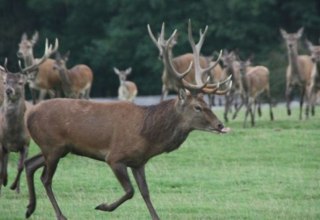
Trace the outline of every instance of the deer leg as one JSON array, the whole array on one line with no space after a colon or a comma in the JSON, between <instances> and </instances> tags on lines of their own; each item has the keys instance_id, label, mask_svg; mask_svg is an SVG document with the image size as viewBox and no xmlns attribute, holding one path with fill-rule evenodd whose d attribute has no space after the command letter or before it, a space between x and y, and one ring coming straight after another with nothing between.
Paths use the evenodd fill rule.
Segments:
<instances>
[{"instance_id":1,"label":"deer leg","mask_svg":"<svg viewBox=\"0 0 320 220\"><path fill-rule=\"evenodd\" d=\"M274 119L272 107L272 103L270 94L268 91L268 98L267 96L269 104L269 108L270 120L273 121Z\"/></svg>"},{"instance_id":2,"label":"deer leg","mask_svg":"<svg viewBox=\"0 0 320 220\"><path fill-rule=\"evenodd\" d=\"M17 193L21 192L20 191L20 177L24 167L24 162L27 156L28 152L28 146L24 146L24 147L20 152L20 158L18 162L17 175L14 181L10 187L11 190L16 190Z\"/></svg>"},{"instance_id":3,"label":"deer leg","mask_svg":"<svg viewBox=\"0 0 320 220\"><path fill-rule=\"evenodd\" d=\"M250 110L249 109L250 107L247 103L246 108L245 116L243 125L244 129L246 127L247 119L248 115Z\"/></svg>"},{"instance_id":4,"label":"deer leg","mask_svg":"<svg viewBox=\"0 0 320 220\"><path fill-rule=\"evenodd\" d=\"M233 115L233 119L235 119L236 118L238 113L242 107L245 103L246 102L245 97L241 96L241 102L239 106L238 103L236 108L235 106L235 113Z\"/></svg>"},{"instance_id":5,"label":"deer leg","mask_svg":"<svg viewBox=\"0 0 320 220\"><path fill-rule=\"evenodd\" d=\"M7 168L8 158L9 154L8 153L4 148L0 146L0 193L1 191L2 184L4 186L8 185L7 184Z\"/></svg>"},{"instance_id":6,"label":"deer leg","mask_svg":"<svg viewBox=\"0 0 320 220\"><path fill-rule=\"evenodd\" d=\"M300 102L300 108L299 115L299 119L302 120L302 113L304 98L305 94L305 90L303 87L301 91Z\"/></svg>"},{"instance_id":7,"label":"deer leg","mask_svg":"<svg viewBox=\"0 0 320 220\"><path fill-rule=\"evenodd\" d=\"M211 94L208 94L209 105L210 109L212 106L215 106L215 96Z\"/></svg>"},{"instance_id":8,"label":"deer leg","mask_svg":"<svg viewBox=\"0 0 320 220\"><path fill-rule=\"evenodd\" d=\"M32 214L34 211L36 207L36 197L34 185L34 174L36 170L45 165L45 160L43 155L42 154L38 154L26 160L25 163L26 175L28 188L29 194L29 203L27 207L26 218L29 218Z\"/></svg>"},{"instance_id":9,"label":"deer leg","mask_svg":"<svg viewBox=\"0 0 320 220\"><path fill-rule=\"evenodd\" d=\"M123 188L125 192L125 193L121 198L109 205L105 203L103 203L97 206L95 209L103 211L108 211L110 212L114 210L123 203L128 200L132 198L134 194L134 190L128 175L127 168L125 164L119 163L111 163L113 164L109 164L112 170Z\"/></svg>"},{"instance_id":10,"label":"deer leg","mask_svg":"<svg viewBox=\"0 0 320 220\"><path fill-rule=\"evenodd\" d=\"M251 106L253 103L254 108L253 106L253 110L251 110L251 125L254 126L255 126L255 113L257 108L257 104L256 100L252 100L251 103L252 103Z\"/></svg>"},{"instance_id":11,"label":"deer leg","mask_svg":"<svg viewBox=\"0 0 320 220\"><path fill-rule=\"evenodd\" d=\"M291 115L291 111L290 106L291 99L292 87L289 85L287 85L286 92L286 98L287 114L290 115Z\"/></svg>"},{"instance_id":12,"label":"deer leg","mask_svg":"<svg viewBox=\"0 0 320 220\"><path fill-rule=\"evenodd\" d=\"M230 102L230 95L226 95L225 98L225 105L224 118L225 122L228 122L228 114L231 103Z\"/></svg>"},{"instance_id":13,"label":"deer leg","mask_svg":"<svg viewBox=\"0 0 320 220\"><path fill-rule=\"evenodd\" d=\"M32 88L30 88L32 98L32 102L34 106L37 102L37 90Z\"/></svg>"},{"instance_id":14,"label":"deer leg","mask_svg":"<svg viewBox=\"0 0 320 220\"><path fill-rule=\"evenodd\" d=\"M262 116L261 105L261 101L262 100L258 99L256 101L258 116L261 117Z\"/></svg>"},{"instance_id":15,"label":"deer leg","mask_svg":"<svg viewBox=\"0 0 320 220\"><path fill-rule=\"evenodd\" d=\"M54 194L52 190L52 179L56 170L58 163L60 159L60 155L54 154L50 154L46 159L46 165L42 177L41 175L41 180L45 188L47 194L55 211L57 219L60 220L66 220L67 218L63 215L55 198Z\"/></svg>"},{"instance_id":16,"label":"deer leg","mask_svg":"<svg viewBox=\"0 0 320 220\"><path fill-rule=\"evenodd\" d=\"M145 170L144 166L142 166L138 168L132 168L132 171L135 179L139 188L141 194L144 200L151 215L153 220L158 220L160 219L157 214L154 208L150 199L148 187L146 180L145 174Z\"/></svg>"},{"instance_id":17,"label":"deer leg","mask_svg":"<svg viewBox=\"0 0 320 220\"><path fill-rule=\"evenodd\" d=\"M39 101L45 100L44 99L47 93L47 91L43 89L41 89L40 92L39 97Z\"/></svg>"}]
</instances>

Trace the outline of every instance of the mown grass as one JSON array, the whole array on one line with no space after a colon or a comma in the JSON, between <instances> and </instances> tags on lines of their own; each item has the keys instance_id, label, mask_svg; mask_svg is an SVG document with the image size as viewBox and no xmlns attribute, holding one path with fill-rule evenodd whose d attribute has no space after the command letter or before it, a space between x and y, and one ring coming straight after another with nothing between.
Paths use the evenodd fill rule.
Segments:
<instances>
[{"instance_id":1,"label":"mown grass","mask_svg":"<svg viewBox=\"0 0 320 220\"><path fill-rule=\"evenodd\" d=\"M257 118L257 124L255 128L242 128L243 111L238 118L228 124L232 129L232 133L225 135L218 135L202 132L193 132L179 150L169 154L164 154L153 159L147 164L146 173L153 203L158 213L162 219L270 219L298 219L320 219L320 113L309 120L298 120L298 109L294 109L292 117L287 117L284 107L276 107L275 112L275 121L270 123L267 108L263 109L263 118ZM134 182L136 192L135 197L125 203L112 213L107 213L94 210L96 206L103 202L112 202L124 193L107 164L68 154L60 163L53 182L53 188L63 213L71 220L92 219L150 219L148 211ZM0 219L24 219L25 209L28 202L28 197L24 173L21 182L21 194L17 194L6 187L2 189L0 200ZM41 172L37 172L35 180L38 202L37 208L31 219L55 219L54 211L46 195L39 178ZM17 154L11 154L9 168L9 179L11 183L16 172ZM30 155L35 154L38 150L37 146L31 145ZM216 114L222 119L222 110L216 110Z\"/></svg>"}]
</instances>

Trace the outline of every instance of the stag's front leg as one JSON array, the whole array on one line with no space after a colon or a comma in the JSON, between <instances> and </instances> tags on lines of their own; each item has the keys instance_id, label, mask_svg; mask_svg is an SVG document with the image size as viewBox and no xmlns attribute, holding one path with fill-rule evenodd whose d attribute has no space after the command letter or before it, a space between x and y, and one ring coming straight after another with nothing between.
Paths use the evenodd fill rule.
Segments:
<instances>
[{"instance_id":1,"label":"stag's front leg","mask_svg":"<svg viewBox=\"0 0 320 220\"><path fill-rule=\"evenodd\" d=\"M112 170L123 188L125 192L125 195L124 195L119 199L113 203L109 205L105 203L103 203L97 206L95 209L103 211L108 211L110 212L114 210L123 203L128 200L132 198L134 194L134 190L132 185L128 174L126 165L121 163L111 163L113 164L109 164Z\"/></svg>"},{"instance_id":2,"label":"stag's front leg","mask_svg":"<svg viewBox=\"0 0 320 220\"><path fill-rule=\"evenodd\" d=\"M24 146L24 147L20 152L20 157L18 163L17 171L17 175L14 181L10 187L11 190L16 190L17 193L21 192L20 191L20 177L24 167L24 162L27 156L28 152L28 146Z\"/></svg>"},{"instance_id":3,"label":"stag's front leg","mask_svg":"<svg viewBox=\"0 0 320 220\"><path fill-rule=\"evenodd\" d=\"M157 214L154 208L150 199L148 187L146 180L145 174L145 170L144 166L142 166L138 168L132 168L132 171L138 186L141 194L144 200L151 215L153 220L158 220L160 219Z\"/></svg>"},{"instance_id":4,"label":"stag's front leg","mask_svg":"<svg viewBox=\"0 0 320 220\"><path fill-rule=\"evenodd\" d=\"M0 193L1 191L2 184L4 186L8 185L7 184L7 169L8 157L8 153L1 145L0 148Z\"/></svg>"}]
</instances>

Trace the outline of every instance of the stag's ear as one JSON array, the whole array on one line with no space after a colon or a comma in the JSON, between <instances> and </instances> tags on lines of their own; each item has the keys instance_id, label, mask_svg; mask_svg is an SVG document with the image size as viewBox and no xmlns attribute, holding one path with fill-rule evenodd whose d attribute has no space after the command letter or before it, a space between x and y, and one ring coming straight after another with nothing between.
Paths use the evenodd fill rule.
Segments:
<instances>
[{"instance_id":1,"label":"stag's ear","mask_svg":"<svg viewBox=\"0 0 320 220\"><path fill-rule=\"evenodd\" d=\"M178 97L181 105L185 104L188 98L189 95L190 97L190 92L188 90L180 88L179 90L179 94Z\"/></svg>"},{"instance_id":2,"label":"stag's ear","mask_svg":"<svg viewBox=\"0 0 320 220\"><path fill-rule=\"evenodd\" d=\"M306 44L307 45L309 50L312 51L313 47L313 44L307 39L305 40Z\"/></svg>"}]
</instances>

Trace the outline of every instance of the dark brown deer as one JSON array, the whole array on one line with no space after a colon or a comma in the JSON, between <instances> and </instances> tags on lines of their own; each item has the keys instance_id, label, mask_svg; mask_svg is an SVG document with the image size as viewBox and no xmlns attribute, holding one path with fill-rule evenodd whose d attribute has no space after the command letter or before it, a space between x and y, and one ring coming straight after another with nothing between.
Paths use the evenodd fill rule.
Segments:
<instances>
[{"instance_id":1,"label":"dark brown deer","mask_svg":"<svg viewBox=\"0 0 320 220\"><path fill-rule=\"evenodd\" d=\"M41 64L37 70L27 73L28 79L27 81L32 95L33 104L35 104L39 101L43 100L47 93L51 98L55 97L60 96L61 88L61 81L58 72L53 69L54 60L49 58L42 64ZM33 47L37 42L40 35L36 31L30 40L25 32L21 37L21 41L19 44L19 49L17 53L18 58L23 59L25 67L30 66L37 62L37 58L34 58L33 51ZM55 48L52 52L56 51L58 47L58 41L56 38ZM37 91L39 91L39 97L37 97Z\"/></svg>"},{"instance_id":2,"label":"dark brown deer","mask_svg":"<svg viewBox=\"0 0 320 220\"><path fill-rule=\"evenodd\" d=\"M27 118L28 128L33 139L41 149L41 153L27 160L25 164L30 199L26 214L27 218L33 213L36 207L36 198L34 184L34 174L37 169L44 167L41 179L50 200L54 208L58 220L66 219L59 207L52 190L52 179L60 159L69 153L85 156L97 160L106 162L111 168L126 193L115 202L110 204L103 203L97 206L96 209L111 212L134 195L133 187L126 168L130 167L153 220L159 219L151 201L145 175L145 165L153 157L162 153L176 150L185 140L190 132L194 130L199 130L217 133L225 133L229 131L219 120L204 101L201 92L219 92L219 83L209 86L205 83L193 85L187 82L184 78L190 70L181 74L176 71L170 60L169 64L175 76L182 86L176 99L164 101L157 105L149 106L138 106L130 102L97 103L84 100L62 99L55 99L44 101L33 108ZM197 74L201 76L207 71L214 67L213 65L208 69L203 70L199 65L199 52L205 35L201 35L199 43L195 46L192 38L189 39L194 49L194 60ZM124 119L124 115L130 115L130 118Z\"/></svg>"},{"instance_id":3,"label":"dark brown deer","mask_svg":"<svg viewBox=\"0 0 320 220\"><path fill-rule=\"evenodd\" d=\"M172 49L177 43L176 39L178 34L174 33L173 38L170 42L170 45L165 39L165 23L162 24L161 32L157 40L148 24L148 29L149 35L156 46L159 50L159 56L162 61L164 65L164 68L162 76L162 93L160 102L164 100L170 90L178 92L181 83L176 81L176 80L168 67L168 64L164 56L167 52L167 55L172 57ZM192 53L187 53L176 57L172 59L173 65L177 71L181 72L185 72L189 67L190 63L192 62L194 58ZM215 79L215 73L220 76L221 68L218 62L215 62L215 66L212 70L207 72L204 77L210 76L214 82ZM191 83L195 83L195 70L192 64L190 73L185 77L185 80ZM200 65L202 68L206 68L210 65L210 61L207 60L205 56L200 56L199 59ZM218 60L221 58L221 52L220 54Z\"/></svg>"},{"instance_id":4,"label":"dark brown deer","mask_svg":"<svg viewBox=\"0 0 320 220\"><path fill-rule=\"evenodd\" d=\"M92 84L93 78L93 74L91 69L87 65L81 64L76 65L70 69L67 68L66 64L68 60L70 52L68 52L62 57L59 52L57 52L55 61L53 67L55 69L58 71L60 76L62 89L66 97L71 98L81 98L90 99L90 92Z\"/></svg>"},{"instance_id":5,"label":"dark brown deer","mask_svg":"<svg viewBox=\"0 0 320 220\"><path fill-rule=\"evenodd\" d=\"M313 64L310 56L306 55L298 55L298 41L302 36L304 28L300 28L296 33L287 33L284 29L280 29L281 34L285 41L287 46L288 54L288 60L289 62L286 73L286 92L287 114L291 116L291 111L290 104L292 97L292 91L294 87L300 87L300 111L299 115L300 121L302 118L302 112L303 104L307 86L310 82L311 73Z\"/></svg>"},{"instance_id":6,"label":"dark brown deer","mask_svg":"<svg viewBox=\"0 0 320 220\"><path fill-rule=\"evenodd\" d=\"M309 41L307 40L306 42L311 53L311 59L313 63L312 71L310 79L310 83L307 86L307 101L306 116L308 119L309 115L309 111L311 108L311 114L315 116L315 106L317 99L317 94L319 93L320 89L320 45L314 45Z\"/></svg>"},{"instance_id":7,"label":"dark brown deer","mask_svg":"<svg viewBox=\"0 0 320 220\"><path fill-rule=\"evenodd\" d=\"M118 75L120 84L118 90L118 99L121 100L126 100L132 102L133 102L136 96L137 96L138 90L136 85L134 82L130 81L127 80L127 77L130 73L131 75L132 68L130 67L125 70L120 70L115 67L114 68L114 73Z\"/></svg>"},{"instance_id":8,"label":"dark brown deer","mask_svg":"<svg viewBox=\"0 0 320 220\"><path fill-rule=\"evenodd\" d=\"M2 185L6 186L7 182L7 167L9 155L10 152L20 152L20 158L18 164L18 173L13 183L10 188L19 192L20 190L19 184L20 176L24 166L24 161L27 156L30 137L26 127L24 118L27 107L25 101L25 93L24 88L26 80L25 74L29 71L33 71L50 56L52 49L46 45L45 54L38 62L24 69L20 69L20 73L12 73L5 68L4 77L4 102L0 111L0 189ZM5 66L6 68L6 61Z\"/></svg>"}]
</instances>

